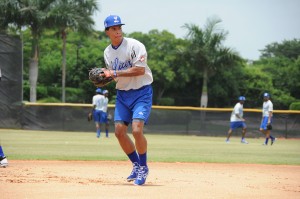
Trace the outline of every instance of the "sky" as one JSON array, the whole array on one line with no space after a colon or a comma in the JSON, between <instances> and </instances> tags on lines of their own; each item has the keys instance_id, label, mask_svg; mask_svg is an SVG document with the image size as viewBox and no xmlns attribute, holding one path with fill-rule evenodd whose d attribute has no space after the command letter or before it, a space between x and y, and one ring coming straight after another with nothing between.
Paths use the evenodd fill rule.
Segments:
<instances>
[{"instance_id":1,"label":"sky","mask_svg":"<svg viewBox=\"0 0 300 199\"><path fill-rule=\"evenodd\" d=\"M119 15L125 24L122 28L124 33L140 32L147 33L151 30L156 29L160 31L166 30L174 35L178 38L185 38L188 30L182 27L185 24L194 24L201 28L204 28L208 18L217 17L223 21L218 26L229 33L223 45L231 48L239 53L239 55L246 59L253 60L259 59L260 54L260 50L264 49L266 45L276 42L281 43L285 40L300 39L300 0L99 0L98 3L100 10L95 13L93 17L95 22L95 29L103 31L104 27L103 24L106 17L110 15Z\"/></svg>"}]
</instances>

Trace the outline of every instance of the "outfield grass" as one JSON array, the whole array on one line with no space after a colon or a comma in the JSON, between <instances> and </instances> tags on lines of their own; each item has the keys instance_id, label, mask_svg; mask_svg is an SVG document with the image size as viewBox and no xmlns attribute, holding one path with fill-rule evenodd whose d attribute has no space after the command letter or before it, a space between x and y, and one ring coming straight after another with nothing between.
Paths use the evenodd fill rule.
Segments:
<instances>
[{"instance_id":1,"label":"outfield grass","mask_svg":"<svg viewBox=\"0 0 300 199\"><path fill-rule=\"evenodd\" d=\"M244 163L269 164L300 165L300 140L292 139L280 139L272 146L262 146L264 139L248 138L249 145L240 144L240 137L233 137L230 144L225 144L225 137L212 137L192 136L147 134L148 146L148 160L151 162L199 162L222 163ZM126 156L121 149L118 142L113 133L110 134L110 138L104 138L96 139L96 133L46 131L12 130L0 129L0 142L6 155L9 160L128 160Z\"/></svg>"}]
</instances>

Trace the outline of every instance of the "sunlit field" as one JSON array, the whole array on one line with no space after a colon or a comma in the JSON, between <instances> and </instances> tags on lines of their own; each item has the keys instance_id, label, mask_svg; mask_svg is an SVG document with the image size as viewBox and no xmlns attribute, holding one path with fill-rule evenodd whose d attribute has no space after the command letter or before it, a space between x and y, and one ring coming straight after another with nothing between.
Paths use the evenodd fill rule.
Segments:
<instances>
[{"instance_id":1,"label":"sunlit field","mask_svg":"<svg viewBox=\"0 0 300 199\"><path fill-rule=\"evenodd\" d=\"M153 162L199 162L222 163L239 163L296 165L300 165L300 139L279 139L271 146L263 146L264 138L247 138L248 144L240 144L240 137L232 137L230 144L225 143L225 137L209 137L195 136L173 135L163 135L155 133L156 134L146 134L148 142L148 161ZM0 142L7 157L12 160L113 160L129 160L123 152L118 142L113 133L110 133L110 137L106 138L102 135L101 139L97 139L95 134L90 132L71 132L49 131L16 130L6 129L0 129Z\"/></svg>"}]
</instances>

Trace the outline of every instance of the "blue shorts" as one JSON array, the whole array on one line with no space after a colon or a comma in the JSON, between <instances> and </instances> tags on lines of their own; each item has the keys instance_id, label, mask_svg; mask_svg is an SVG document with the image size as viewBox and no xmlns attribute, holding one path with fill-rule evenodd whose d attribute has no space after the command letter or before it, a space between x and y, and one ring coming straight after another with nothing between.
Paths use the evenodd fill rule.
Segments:
<instances>
[{"instance_id":1,"label":"blue shorts","mask_svg":"<svg viewBox=\"0 0 300 199\"><path fill-rule=\"evenodd\" d=\"M238 121L234 122L230 122L230 127L231 129L242 128L246 128L247 127L244 121Z\"/></svg>"},{"instance_id":2,"label":"blue shorts","mask_svg":"<svg viewBox=\"0 0 300 199\"><path fill-rule=\"evenodd\" d=\"M107 123L108 119L107 118L107 113L106 112L102 112L102 119L103 123Z\"/></svg>"},{"instance_id":3,"label":"blue shorts","mask_svg":"<svg viewBox=\"0 0 300 199\"><path fill-rule=\"evenodd\" d=\"M269 117L265 116L266 117L263 117L260 127L262 129L267 130L267 126ZM271 118L271 122L272 124L272 120Z\"/></svg>"},{"instance_id":4,"label":"blue shorts","mask_svg":"<svg viewBox=\"0 0 300 199\"><path fill-rule=\"evenodd\" d=\"M129 123L132 123L132 120L135 119L143 120L146 124L150 115L152 104L152 97L153 93L151 85L147 85L135 90L122 91L124 90L117 90L117 95L115 107L114 121L121 121Z\"/></svg>"},{"instance_id":5,"label":"blue shorts","mask_svg":"<svg viewBox=\"0 0 300 199\"><path fill-rule=\"evenodd\" d=\"M104 123L103 118L102 114L103 116L103 111L98 110L94 110L93 114L94 122L103 123Z\"/></svg>"}]
</instances>

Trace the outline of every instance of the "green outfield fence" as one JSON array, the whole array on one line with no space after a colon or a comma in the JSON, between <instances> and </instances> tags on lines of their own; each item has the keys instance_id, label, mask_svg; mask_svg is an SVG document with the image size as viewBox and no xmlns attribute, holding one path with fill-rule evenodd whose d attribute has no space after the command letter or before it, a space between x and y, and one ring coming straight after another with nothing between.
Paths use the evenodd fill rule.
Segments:
<instances>
[{"instance_id":1,"label":"green outfield fence","mask_svg":"<svg viewBox=\"0 0 300 199\"><path fill-rule=\"evenodd\" d=\"M66 131L95 132L95 126L93 122L87 122L87 116L92 108L91 104L52 103L31 103L27 102L11 107L11 115L7 117L1 116L0 128L12 128L19 129L42 130ZM190 135L209 136L225 136L229 127L229 120L232 108L207 108L187 107L165 106L153 106L148 123L145 127L145 133L174 134ZM300 111L274 110L273 127L273 134L278 137L294 138L300 137ZM258 131L261 119L261 110L257 109L244 109L244 116L246 120L247 128L247 137L259 137L263 135ZM114 105L110 104L108 110L113 116L114 112ZM233 135L240 135L240 130L236 130ZM112 132L114 127L112 123L111 130Z\"/></svg>"}]
</instances>

